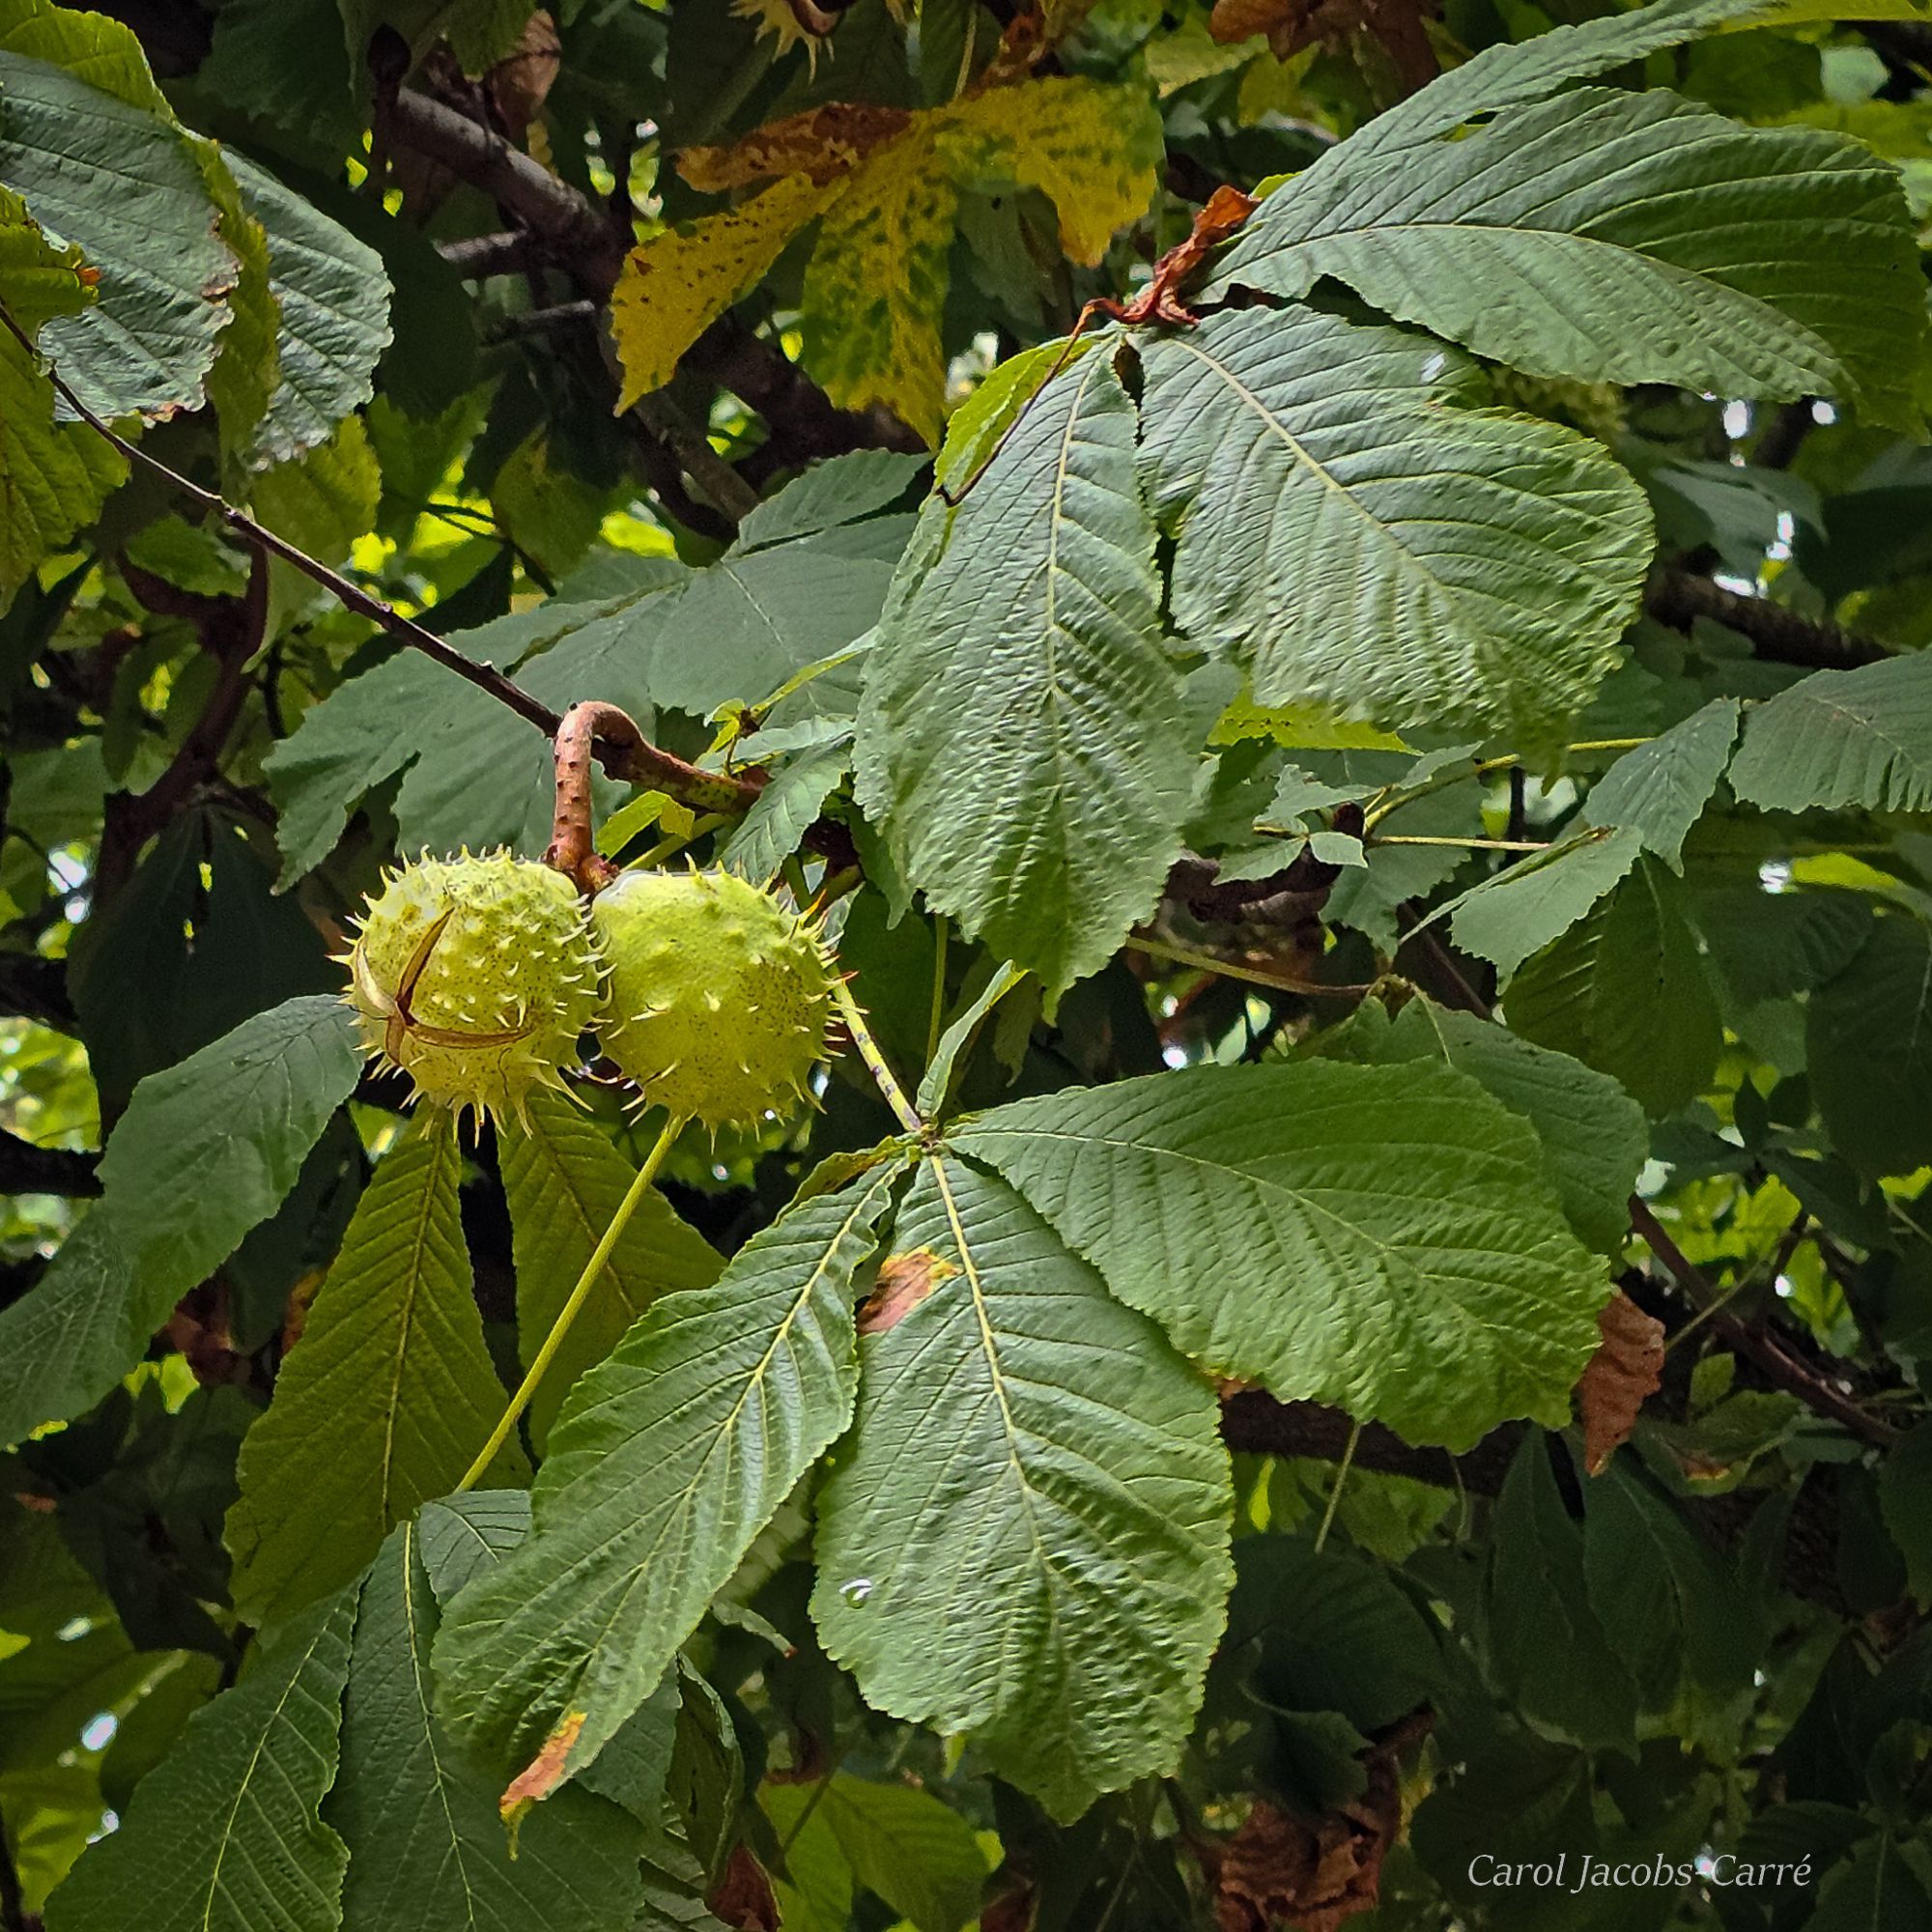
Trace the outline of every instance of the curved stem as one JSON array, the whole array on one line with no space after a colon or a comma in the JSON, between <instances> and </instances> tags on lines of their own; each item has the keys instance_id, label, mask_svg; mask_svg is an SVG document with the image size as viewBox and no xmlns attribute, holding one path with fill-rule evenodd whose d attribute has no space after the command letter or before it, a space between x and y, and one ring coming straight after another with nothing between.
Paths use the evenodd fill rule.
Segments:
<instances>
[{"instance_id":1,"label":"curved stem","mask_svg":"<svg viewBox=\"0 0 1932 1932\"><path fill-rule=\"evenodd\" d=\"M1358 1420L1353 1420L1346 1448L1337 1469L1335 1481L1314 1545L1315 1553L1319 1554L1323 1548L1337 1513L1342 1492L1361 1438L1363 1424Z\"/></svg>"},{"instance_id":2,"label":"curved stem","mask_svg":"<svg viewBox=\"0 0 1932 1932\"><path fill-rule=\"evenodd\" d=\"M842 978L835 977L833 984L834 997L856 1047L885 1100L905 1131L916 1134L923 1131L924 1123L898 1082Z\"/></svg>"},{"instance_id":3,"label":"curved stem","mask_svg":"<svg viewBox=\"0 0 1932 1932\"><path fill-rule=\"evenodd\" d=\"M556 1354L588 1295L686 1122L682 1117L669 1118L630 1186L495 1430L454 1490L457 1494L469 1491L482 1478L510 1435Z\"/></svg>"}]
</instances>

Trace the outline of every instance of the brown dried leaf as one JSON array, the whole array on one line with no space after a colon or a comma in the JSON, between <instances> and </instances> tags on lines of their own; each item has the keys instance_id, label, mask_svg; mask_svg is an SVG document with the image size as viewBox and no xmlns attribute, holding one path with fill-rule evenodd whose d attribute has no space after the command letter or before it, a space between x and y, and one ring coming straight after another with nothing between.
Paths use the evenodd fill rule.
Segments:
<instances>
[{"instance_id":1,"label":"brown dried leaf","mask_svg":"<svg viewBox=\"0 0 1932 1932\"><path fill-rule=\"evenodd\" d=\"M1280 1923L1307 1932L1334 1932L1349 1918L1374 1908L1378 1901L1380 1864L1404 1822L1397 1764L1400 1751L1429 1728L1427 1712L1416 1714L1361 1755L1368 1776L1364 1791L1309 1823L1263 1799L1257 1800L1245 1823L1220 1850L1214 1871L1217 1932L1267 1932Z\"/></svg>"},{"instance_id":2,"label":"brown dried leaf","mask_svg":"<svg viewBox=\"0 0 1932 1932\"><path fill-rule=\"evenodd\" d=\"M859 1306L856 1330L862 1335L887 1332L928 1296L939 1284L960 1272L958 1266L925 1248L890 1256L880 1267L875 1286Z\"/></svg>"},{"instance_id":3,"label":"brown dried leaf","mask_svg":"<svg viewBox=\"0 0 1932 1932\"><path fill-rule=\"evenodd\" d=\"M1592 1476L1602 1473L1619 1446L1629 1438L1643 1402L1661 1386L1664 1329L1662 1322L1644 1313L1619 1290L1599 1313L1598 1320L1602 1341L1577 1386L1585 1440L1585 1467Z\"/></svg>"},{"instance_id":4,"label":"brown dried leaf","mask_svg":"<svg viewBox=\"0 0 1932 1932\"><path fill-rule=\"evenodd\" d=\"M725 1925L739 1932L780 1932L781 1918L770 1878L747 1847L741 1844L733 1849L723 1876L706 1902L712 1914Z\"/></svg>"},{"instance_id":5,"label":"brown dried leaf","mask_svg":"<svg viewBox=\"0 0 1932 1932\"><path fill-rule=\"evenodd\" d=\"M1438 67L1423 22L1438 11L1437 0L1217 0L1209 15L1209 33L1216 42L1230 45L1264 34L1277 60L1285 60L1315 42L1339 50L1347 47L1353 35L1363 33L1381 44L1409 92L1435 78Z\"/></svg>"}]
</instances>

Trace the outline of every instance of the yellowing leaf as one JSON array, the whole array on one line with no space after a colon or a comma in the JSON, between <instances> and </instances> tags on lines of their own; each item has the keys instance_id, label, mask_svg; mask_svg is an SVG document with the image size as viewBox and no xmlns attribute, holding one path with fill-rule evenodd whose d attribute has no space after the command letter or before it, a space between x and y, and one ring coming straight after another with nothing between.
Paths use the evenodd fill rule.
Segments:
<instances>
[{"instance_id":1,"label":"yellowing leaf","mask_svg":"<svg viewBox=\"0 0 1932 1932\"><path fill-rule=\"evenodd\" d=\"M741 206L648 241L632 252L616 295L613 327L625 375L622 408L666 381L698 333L766 271L787 241L814 217L824 217L804 282L809 360L834 400L850 410L880 403L936 444L943 427L944 361L939 330L961 183L1038 188L1056 203L1063 247L1082 264L1098 263L1114 231L1140 216L1152 195L1161 147L1158 115L1143 92L1077 77L1052 77L990 89L925 111L833 105L772 124L728 147L690 149L679 159L685 178L706 191L724 191L776 177L775 185Z\"/></svg>"},{"instance_id":2,"label":"yellowing leaf","mask_svg":"<svg viewBox=\"0 0 1932 1932\"><path fill-rule=\"evenodd\" d=\"M1350 720L1334 707L1316 701L1260 706L1246 691L1230 704L1210 732L1208 743L1218 747L1247 740L1265 739L1285 748L1311 750L1378 749L1399 751L1411 750L1401 737L1367 721Z\"/></svg>"},{"instance_id":3,"label":"yellowing leaf","mask_svg":"<svg viewBox=\"0 0 1932 1932\"><path fill-rule=\"evenodd\" d=\"M696 337L766 272L791 237L811 218L838 188L801 174L782 179L747 203L651 239L629 254L612 299L612 329L624 375L620 412L668 381Z\"/></svg>"},{"instance_id":4,"label":"yellowing leaf","mask_svg":"<svg viewBox=\"0 0 1932 1932\"><path fill-rule=\"evenodd\" d=\"M63 543L93 515L125 469L120 457L88 427L75 423L55 425L53 387L11 332L0 332L0 610L43 554ZM50 243L15 195L0 187L0 302L30 338L52 317L78 312L93 298L92 271L83 267L78 248Z\"/></svg>"}]
</instances>

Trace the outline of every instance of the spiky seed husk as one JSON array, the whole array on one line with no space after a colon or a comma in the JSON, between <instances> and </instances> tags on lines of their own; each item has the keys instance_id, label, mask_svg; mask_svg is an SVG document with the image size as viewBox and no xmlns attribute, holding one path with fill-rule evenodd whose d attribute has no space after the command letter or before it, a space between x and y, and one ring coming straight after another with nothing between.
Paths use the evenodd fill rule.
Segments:
<instances>
[{"instance_id":1,"label":"spiky seed husk","mask_svg":"<svg viewBox=\"0 0 1932 1932\"><path fill-rule=\"evenodd\" d=\"M578 1039L597 1013L602 969L596 940L573 885L558 872L501 851L473 856L452 859L424 858L389 875L384 891L369 906L351 955L348 999L358 1014L367 1050L410 1075L420 1099L496 1118L523 1117L527 1095L539 1086L560 1087L563 1068L578 1064Z\"/></svg>"},{"instance_id":2,"label":"spiky seed husk","mask_svg":"<svg viewBox=\"0 0 1932 1932\"><path fill-rule=\"evenodd\" d=\"M823 1054L834 977L815 927L756 887L730 872L657 872L627 871L596 896L590 913L609 969L600 1036L606 1054L640 1087L644 1100L713 1126L753 1123L766 1112L792 1106Z\"/></svg>"}]
</instances>

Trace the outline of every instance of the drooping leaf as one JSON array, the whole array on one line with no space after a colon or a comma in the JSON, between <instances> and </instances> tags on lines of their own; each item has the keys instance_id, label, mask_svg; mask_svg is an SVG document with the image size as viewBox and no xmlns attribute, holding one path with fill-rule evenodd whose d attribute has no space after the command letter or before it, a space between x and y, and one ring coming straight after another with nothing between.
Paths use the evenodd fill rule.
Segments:
<instances>
[{"instance_id":1,"label":"drooping leaf","mask_svg":"<svg viewBox=\"0 0 1932 1932\"><path fill-rule=\"evenodd\" d=\"M379 1163L297 1343L281 1364L270 1407L243 1442L239 1468L241 1494L228 1519L226 1540L236 1558L234 1599L253 1623L273 1622L361 1571L392 1525L411 1517L419 1503L452 1489L486 1440L507 1399L486 1350L458 1212L459 1150L449 1117L430 1110L404 1142ZM523 1474L522 1453L511 1441L492 1466L499 1483Z\"/></svg>"},{"instance_id":2,"label":"drooping leaf","mask_svg":"<svg viewBox=\"0 0 1932 1932\"><path fill-rule=\"evenodd\" d=\"M770 882L784 861L798 850L804 835L849 771L851 756L850 739L842 732L835 740L800 753L774 776L720 851L719 864L760 885Z\"/></svg>"},{"instance_id":3,"label":"drooping leaf","mask_svg":"<svg viewBox=\"0 0 1932 1932\"><path fill-rule=\"evenodd\" d=\"M529 1130L508 1125L499 1134L499 1159L512 1226L521 1356L526 1367L540 1347L636 1175L604 1131L561 1094L538 1093L528 1102ZM531 1439L541 1449L558 1407L581 1374L609 1354L640 1315L664 1293L710 1287L724 1264L654 1189L639 1205L530 1402Z\"/></svg>"},{"instance_id":4,"label":"drooping leaf","mask_svg":"<svg viewBox=\"0 0 1932 1932\"><path fill-rule=\"evenodd\" d=\"M1504 1012L1512 1030L1542 1045L1564 1052L1611 1076L1652 1115L1667 1114L1704 1091L1714 1075L1723 1035L1713 991L1685 911L1683 888L1661 864L1644 856L1622 886L1515 975L1505 992Z\"/></svg>"},{"instance_id":5,"label":"drooping leaf","mask_svg":"<svg viewBox=\"0 0 1932 1932\"><path fill-rule=\"evenodd\" d=\"M1627 1202L1649 1151L1649 1135L1642 1112L1612 1079L1561 1053L1538 1046L1502 1027L1419 998L1411 1000L1389 1024L1378 1003L1367 1002L1350 1024L1326 1037L1322 1049L1339 1057L1384 1065L1436 1057L1479 1081L1501 1105L1526 1117L1537 1131L1566 1213L1580 1238L1592 1249L1614 1254L1628 1232Z\"/></svg>"},{"instance_id":6,"label":"drooping leaf","mask_svg":"<svg viewBox=\"0 0 1932 1932\"><path fill-rule=\"evenodd\" d=\"M99 1171L105 1193L35 1290L0 1313L0 1340L10 1364L0 1406L0 1440L13 1441L43 1422L71 1417L100 1398L135 1363L179 1298L202 1281L287 1195L329 1119L355 1085L362 1059L348 1008L332 996L311 996L257 1015L173 1067L141 1083L110 1140Z\"/></svg>"},{"instance_id":7,"label":"drooping leaf","mask_svg":"<svg viewBox=\"0 0 1932 1932\"><path fill-rule=\"evenodd\" d=\"M1320 697L1370 712L1379 723L1505 730L1533 741L1588 702L1634 611L1650 546L1649 515L1632 479L1588 440L1549 423L1467 407L1472 368L1460 354L1426 336L1294 307L1229 313L1141 344L1145 458L1157 515L1176 531L1173 619L1192 642L1243 663L1261 705Z\"/></svg>"},{"instance_id":8,"label":"drooping leaf","mask_svg":"<svg viewBox=\"0 0 1932 1932\"><path fill-rule=\"evenodd\" d=\"M1465 1448L1505 1418L1526 1414L1557 1427L1568 1418L1569 1392L1597 1343L1595 1314L1605 1293L1602 1268L1578 1245L1541 1169L1542 1149L1530 1124L1502 1108L1468 1075L1422 1064L1375 1067L1316 1061L1285 1065L1202 1068L1016 1102L972 1121L956 1136L961 1151L994 1165L1106 1279L1118 1295L1160 1320L1183 1350L1211 1372L1261 1380L1278 1397L1331 1402L1362 1420L1382 1420L1408 1440Z\"/></svg>"},{"instance_id":9,"label":"drooping leaf","mask_svg":"<svg viewBox=\"0 0 1932 1932\"><path fill-rule=\"evenodd\" d=\"M1881 1467L1879 1479L1880 1503L1888 1529L1906 1561L1908 1588L1920 1605L1932 1604L1932 1424L1921 1423L1912 1430L1889 1452Z\"/></svg>"},{"instance_id":10,"label":"drooping leaf","mask_svg":"<svg viewBox=\"0 0 1932 1932\"><path fill-rule=\"evenodd\" d=\"M1633 1747L1638 1690L1626 1663L1612 1647L1587 1589L1583 1534L1569 1517L1551 1472L1546 1437L1531 1430L1514 1458L1497 1505L1497 1527L1491 1552L1488 1603L1492 1664L1500 1687L1541 1732L1585 1746Z\"/></svg>"},{"instance_id":11,"label":"drooping leaf","mask_svg":"<svg viewBox=\"0 0 1932 1932\"><path fill-rule=\"evenodd\" d=\"M99 1167L105 1200L142 1295L162 1313L231 1253L248 1230L270 1214L296 1182L302 1163L337 1106L353 1092L363 1062L352 1015L343 1000L311 994L257 1015L174 1066L142 1081L111 1137Z\"/></svg>"},{"instance_id":12,"label":"drooping leaf","mask_svg":"<svg viewBox=\"0 0 1932 1932\"><path fill-rule=\"evenodd\" d=\"M1740 707L1736 699L1719 697L1648 744L1630 750L1591 787L1584 812L1593 825L1630 829L1674 871L1683 874L1682 843L1708 803L1728 761L1739 725Z\"/></svg>"},{"instance_id":13,"label":"drooping leaf","mask_svg":"<svg viewBox=\"0 0 1932 1932\"><path fill-rule=\"evenodd\" d=\"M342 1920L346 1932L374 1932L401 1921L458 1932L518 1932L536 1923L560 1932L599 1932L631 1922L641 1898L637 1864L645 1834L621 1809L585 1791L567 1790L520 1830L514 1858L496 1806L496 1780L447 1736L433 1709L430 1651L439 1618L415 1526L406 1521L391 1530L360 1589L342 1735L342 1775L327 1811L349 1850Z\"/></svg>"},{"instance_id":14,"label":"drooping leaf","mask_svg":"<svg viewBox=\"0 0 1932 1932\"><path fill-rule=\"evenodd\" d=\"M263 169L237 156L229 161L250 213L262 223L268 235L270 283L280 307L280 377L251 440L250 457L257 464L280 462L327 440L340 420L372 393L375 364L390 340L388 278L378 254Z\"/></svg>"},{"instance_id":15,"label":"drooping leaf","mask_svg":"<svg viewBox=\"0 0 1932 1932\"><path fill-rule=\"evenodd\" d=\"M1812 993L1807 1006L1806 1059L1814 1097L1836 1150L1868 1174L1905 1175L1932 1158L1932 928L1920 918L1894 914L1878 919L1863 946L1842 972Z\"/></svg>"},{"instance_id":16,"label":"drooping leaf","mask_svg":"<svg viewBox=\"0 0 1932 1932\"><path fill-rule=\"evenodd\" d=\"M137 40L121 22L35 0L8 0L0 10L0 86L9 104L0 128L0 182L19 195L36 220L80 247L100 277L96 304L49 322L40 344L86 404L106 415L161 415L200 404L241 267L217 232L218 213L197 154L149 75Z\"/></svg>"},{"instance_id":17,"label":"drooping leaf","mask_svg":"<svg viewBox=\"0 0 1932 1932\"><path fill-rule=\"evenodd\" d=\"M1159 642L1153 529L1134 470L1134 410L1104 354L1089 354L1045 386L962 502L929 499L870 653L856 752L859 799L883 828L897 865L930 903L1057 991L1101 966L1152 904L1179 846L1196 761L1179 678Z\"/></svg>"},{"instance_id":18,"label":"drooping leaf","mask_svg":"<svg viewBox=\"0 0 1932 1932\"><path fill-rule=\"evenodd\" d=\"M168 1758L139 1785L122 1824L92 1847L47 1905L48 1932L98 1932L99 1927L139 1925L160 1932L326 1932L339 1924L347 1848L319 1813L337 1771L342 1691L349 1667L355 1592L349 1588L306 1610L282 1633L244 1680L196 1712Z\"/></svg>"},{"instance_id":19,"label":"drooping leaf","mask_svg":"<svg viewBox=\"0 0 1932 1932\"><path fill-rule=\"evenodd\" d=\"M438 1673L448 1721L505 1759L535 1759L517 1786L518 1798L539 1798L594 1757L648 1694L764 1522L849 1418L857 1374L851 1315L854 1276L868 1259L893 1180L886 1171L846 1193L809 1200L746 1243L713 1288L668 1295L655 1302L616 1350L580 1381L556 1421L533 1494L535 1533L453 1603L437 1642Z\"/></svg>"},{"instance_id":20,"label":"drooping leaf","mask_svg":"<svg viewBox=\"0 0 1932 1932\"><path fill-rule=\"evenodd\" d=\"M804 303L811 365L837 403L856 411L879 403L936 444L944 422L944 358L939 332L961 184L985 181L1040 189L1057 205L1062 247L1077 262L1097 264L1113 232L1143 213L1153 191L1160 125L1145 93L1078 76L1058 76L989 89L927 110L840 106L813 109L757 129L730 148L686 150L679 165L694 185L714 193L765 180L774 184L747 203L646 242L630 254L616 300L616 339L626 373L623 408L666 380L701 329L767 270L792 234L815 219L821 226L806 273Z\"/></svg>"},{"instance_id":21,"label":"drooping leaf","mask_svg":"<svg viewBox=\"0 0 1932 1932\"><path fill-rule=\"evenodd\" d=\"M1263 204L1219 267L1224 280L1297 298L1324 274L1343 280L1376 307L1533 375L1628 384L1653 382L1779 399L1828 393L1899 428L1915 421L1910 377L1925 323L1910 217L1894 172L1855 140L1810 129L1747 129L1664 93L1580 89L1499 118L1467 139L1308 172Z\"/></svg>"},{"instance_id":22,"label":"drooping leaf","mask_svg":"<svg viewBox=\"0 0 1932 1932\"><path fill-rule=\"evenodd\" d=\"M1036 1793L1056 1816L1076 1816L1097 1794L1172 1764L1189 1726L1231 1577L1224 1545L1229 1499L1211 1388L1176 1357L1153 1326L1114 1302L1101 1279L1004 1182L942 1154L925 1162L893 1229L895 1252L931 1255L949 1270L930 1294L865 1344L864 1393L856 1427L819 1501L813 1616L829 1653L853 1673L872 1706L950 1732L968 1731L1001 1775Z\"/></svg>"},{"instance_id":23,"label":"drooping leaf","mask_svg":"<svg viewBox=\"0 0 1932 1932\"><path fill-rule=\"evenodd\" d=\"M1902 812L1932 808L1932 659L1916 653L1849 670L1817 672L1747 714L1742 744L1731 762L1729 780L1740 800L1770 811L1851 807Z\"/></svg>"},{"instance_id":24,"label":"drooping leaf","mask_svg":"<svg viewBox=\"0 0 1932 1932\"><path fill-rule=\"evenodd\" d=\"M1495 963L1506 975L1571 927L1622 880L1635 863L1644 841L1634 826L1622 826L1606 834L1582 834L1578 838L1514 865L1461 897L1450 920L1457 946Z\"/></svg>"},{"instance_id":25,"label":"drooping leaf","mask_svg":"<svg viewBox=\"0 0 1932 1932\"><path fill-rule=\"evenodd\" d=\"M1644 1709L1662 1712L1681 1700L1712 1712L1750 1693L1759 1622L1721 1557L1625 1462L1617 1462L1587 1485L1583 1567L1590 1601L1608 1643L1636 1682Z\"/></svg>"}]
</instances>

